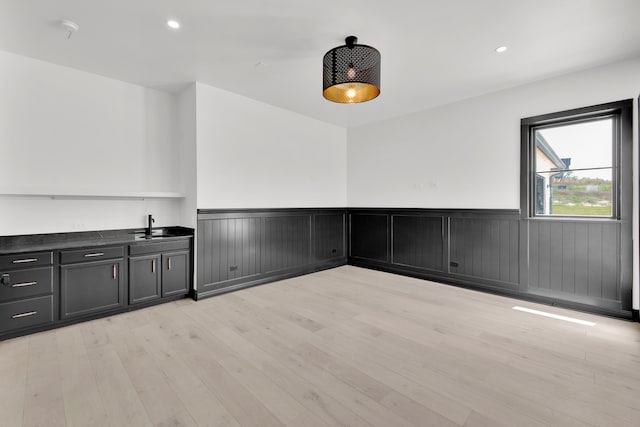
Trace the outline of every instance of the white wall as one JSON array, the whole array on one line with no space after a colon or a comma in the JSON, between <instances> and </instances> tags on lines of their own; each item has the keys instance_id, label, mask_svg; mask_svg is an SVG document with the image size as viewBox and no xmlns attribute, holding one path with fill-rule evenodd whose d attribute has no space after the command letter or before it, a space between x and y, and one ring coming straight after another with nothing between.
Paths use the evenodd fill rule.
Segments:
<instances>
[{"instance_id":1,"label":"white wall","mask_svg":"<svg viewBox=\"0 0 640 427\"><path fill-rule=\"evenodd\" d=\"M520 118L612 101L637 97L640 92L640 59L572 74L470 99L376 124L350 129L348 133L348 206L365 207L481 208L519 209L520 153Z\"/></svg>"},{"instance_id":2,"label":"white wall","mask_svg":"<svg viewBox=\"0 0 640 427\"><path fill-rule=\"evenodd\" d=\"M181 176L180 177L180 190L185 196L181 204L181 225L189 227L196 228L197 222L197 181L196 162L197 143L196 98L196 83L190 85L180 93L179 100L179 111L180 133L179 139L180 153L179 153Z\"/></svg>"},{"instance_id":3,"label":"white wall","mask_svg":"<svg viewBox=\"0 0 640 427\"><path fill-rule=\"evenodd\" d=\"M88 73L0 51L0 193L21 192L115 194L129 192L179 192L180 169L176 165L178 128L176 96ZM163 200L61 200L0 197L0 235L23 234L95 229L112 229L144 226L144 214L153 213L157 220L156 225L175 225L179 220L179 201Z\"/></svg>"},{"instance_id":4,"label":"white wall","mask_svg":"<svg viewBox=\"0 0 640 427\"><path fill-rule=\"evenodd\" d=\"M640 93L640 58L558 77L511 89L474 98L372 125L351 129L348 133L348 207L481 208L519 209L520 161L520 119L532 116L630 98L636 99ZM640 301L638 245L638 187L633 190L634 204L634 308L638 310ZM634 114L633 139L634 185L638 185L638 126L636 101Z\"/></svg>"},{"instance_id":5,"label":"white wall","mask_svg":"<svg viewBox=\"0 0 640 427\"><path fill-rule=\"evenodd\" d=\"M156 221L153 227L164 226L171 226L179 224L179 202L173 200L153 199L149 200L81 199L14 198L0 198L1 207L0 212L0 235L12 235L80 231L114 229L143 228L146 224L146 214L153 214Z\"/></svg>"},{"instance_id":6,"label":"white wall","mask_svg":"<svg viewBox=\"0 0 640 427\"><path fill-rule=\"evenodd\" d=\"M212 87L196 83L197 111L197 180L198 186L197 207L202 208L345 207L346 201L346 129L332 125Z\"/></svg>"}]
</instances>

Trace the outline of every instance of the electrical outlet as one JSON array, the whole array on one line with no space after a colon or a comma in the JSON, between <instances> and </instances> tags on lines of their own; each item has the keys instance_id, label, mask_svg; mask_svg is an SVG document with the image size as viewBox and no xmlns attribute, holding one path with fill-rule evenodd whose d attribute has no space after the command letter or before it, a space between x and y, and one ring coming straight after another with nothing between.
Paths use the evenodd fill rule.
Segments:
<instances>
[{"instance_id":1,"label":"electrical outlet","mask_svg":"<svg viewBox=\"0 0 640 427\"><path fill-rule=\"evenodd\" d=\"M451 261L450 264L451 267L459 267L459 263L454 261Z\"/></svg>"},{"instance_id":2,"label":"electrical outlet","mask_svg":"<svg viewBox=\"0 0 640 427\"><path fill-rule=\"evenodd\" d=\"M236 271L238 268L238 266L230 266L230 271Z\"/></svg>"}]
</instances>

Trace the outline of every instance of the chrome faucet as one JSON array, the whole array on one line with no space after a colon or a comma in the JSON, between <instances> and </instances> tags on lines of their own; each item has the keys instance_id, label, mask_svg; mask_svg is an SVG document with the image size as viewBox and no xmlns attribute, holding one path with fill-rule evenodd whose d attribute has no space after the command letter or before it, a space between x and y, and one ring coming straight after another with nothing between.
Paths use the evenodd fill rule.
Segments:
<instances>
[{"instance_id":1,"label":"chrome faucet","mask_svg":"<svg viewBox=\"0 0 640 427\"><path fill-rule=\"evenodd\" d=\"M146 229L145 230L145 235L147 236L151 236L152 234L152 223L154 223L156 221L150 213L148 216L148 224Z\"/></svg>"}]
</instances>

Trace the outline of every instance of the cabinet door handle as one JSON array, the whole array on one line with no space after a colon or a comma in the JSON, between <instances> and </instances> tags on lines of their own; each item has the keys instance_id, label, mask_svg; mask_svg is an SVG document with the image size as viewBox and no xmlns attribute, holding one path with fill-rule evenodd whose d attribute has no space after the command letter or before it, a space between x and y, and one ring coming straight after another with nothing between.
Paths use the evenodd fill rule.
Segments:
<instances>
[{"instance_id":1,"label":"cabinet door handle","mask_svg":"<svg viewBox=\"0 0 640 427\"><path fill-rule=\"evenodd\" d=\"M29 282L17 283L10 286L13 288L17 288L31 286L35 285L39 282L35 281L31 281L33 282Z\"/></svg>"},{"instance_id":2,"label":"cabinet door handle","mask_svg":"<svg viewBox=\"0 0 640 427\"><path fill-rule=\"evenodd\" d=\"M36 258L30 258L28 259L23 259L13 260L12 263L15 264L29 263L38 261L38 259Z\"/></svg>"},{"instance_id":3,"label":"cabinet door handle","mask_svg":"<svg viewBox=\"0 0 640 427\"><path fill-rule=\"evenodd\" d=\"M94 253L89 253L84 255L84 257L95 257L102 256L105 254L101 252L96 252Z\"/></svg>"},{"instance_id":4,"label":"cabinet door handle","mask_svg":"<svg viewBox=\"0 0 640 427\"><path fill-rule=\"evenodd\" d=\"M155 273L156 263L155 259L152 259L151 270L152 273Z\"/></svg>"},{"instance_id":5,"label":"cabinet door handle","mask_svg":"<svg viewBox=\"0 0 640 427\"><path fill-rule=\"evenodd\" d=\"M37 314L37 311L29 311L31 312L27 312L19 314L18 314L11 316L12 319L16 319L31 316Z\"/></svg>"},{"instance_id":6,"label":"cabinet door handle","mask_svg":"<svg viewBox=\"0 0 640 427\"><path fill-rule=\"evenodd\" d=\"M171 270L171 257L168 257L168 270Z\"/></svg>"},{"instance_id":7,"label":"cabinet door handle","mask_svg":"<svg viewBox=\"0 0 640 427\"><path fill-rule=\"evenodd\" d=\"M114 280L116 279L117 271L117 264L113 264L112 269L112 276Z\"/></svg>"}]
</instances>

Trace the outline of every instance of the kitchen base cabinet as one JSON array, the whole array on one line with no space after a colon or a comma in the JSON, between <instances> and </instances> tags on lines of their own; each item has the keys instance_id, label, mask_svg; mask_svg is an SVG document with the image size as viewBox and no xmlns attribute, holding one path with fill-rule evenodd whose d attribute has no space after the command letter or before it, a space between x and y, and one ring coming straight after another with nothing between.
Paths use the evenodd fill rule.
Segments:
<instances>
[{"instance_id":1,"label":"kitchen base cabinet","mask_svg":"<svg viewBox=\"0 0 640 427\"><path fill-rule=\"evenodd\" d=\"M123 259L117 259L60 266L61 319L65 319L92 314L98 312L122 307L125 302L124 294L123 267Z\"/></svg>"},{"instance_id":2,"label":"kitchen base cabinet","mask_svg":"<svg viewBox=\"0 0 640 427\"><path fill-rule=\"evenodd\" d=\"M191 293L193 269L193 230L180 227L155 230L149 236L133 230L107 230L100 232L58 233L48 235L0 236L0 341L6 339L120 313L183 298Z\"/></svg>"},{"instance_id":3,"label":"kitchen base cabinet","mask_svg":"<svg viewBox=\"0 0 640 427\"><path fill-rule=\"evenodd\" d=\"M191 281L191 264L190 239L167 242L153 242L130 245L129 250L129 304L140 304L159 299L173 297L186 296L189 292Z\"/></svg>"},{"instance_id":4,"label":"kitchen base cabinet","mask_svg":"<svg viewBox=\"0 0 640 427\"><path fill-rule=\"evenodd\" d=\"M189 251L183 251L179 252L175 252L162 254L162 296L164 297L188 293L189 283Z\"/></svg>"},{"instance_id":5,"label":"kitchen base cabinet","mask_svg":"<svg viewBox=\"0 0 640 427\"><path fill-rule=\"evenodd\" d=\"M0 334L9 333L31 327L53 323L57 317L56 292L54 277L53 251L0 255Z\"/></svg>"},{"instance_id":6,"label":"kitchen base cabinet","mask_svg":"<svg viewBox=\"0 0 640 427\"><path fill-rule=\"evenodd\" d=\"M3 333L54 322L53 313L53 295L39 297L26 299L0 304L0 333Z\"/></svg>"},{"instance_id":7,"label":"kitchen base cabinet","mask_svg":"<svg viewBox=\"0 0 640 427\"><path fill-rule=\"evenodd\" d=\"M161 263L159 254L154 254L145 256L133 257L129 258L129 304L141 303L161 298L160 267Z\"/></svg>"}]
</instances>

